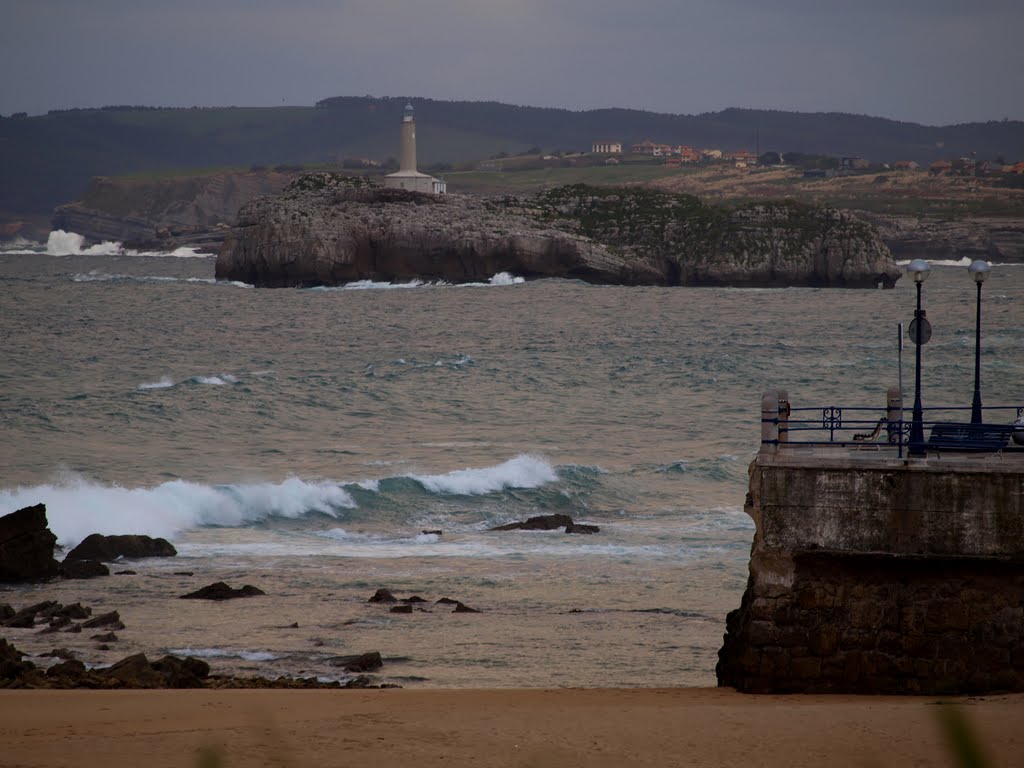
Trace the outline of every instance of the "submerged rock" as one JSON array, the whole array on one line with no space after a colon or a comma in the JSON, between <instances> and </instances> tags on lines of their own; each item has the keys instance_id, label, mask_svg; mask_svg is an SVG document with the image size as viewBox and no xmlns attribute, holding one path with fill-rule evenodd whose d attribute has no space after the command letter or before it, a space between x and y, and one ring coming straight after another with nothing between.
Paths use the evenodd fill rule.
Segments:
<instances>
[{"instance_id":1,"label":"submerged rock","mask_svg":"<svg viewBox=\"0 0 1024 768\"><path fill-rule=\"evenodd\" d=\"M524 521L510 523L491 528L492 531L529 530L553 530L573 525L574 523L571 517L566 514L555 514L536 516L531 517Z\"/></svg>"}]
</instances>

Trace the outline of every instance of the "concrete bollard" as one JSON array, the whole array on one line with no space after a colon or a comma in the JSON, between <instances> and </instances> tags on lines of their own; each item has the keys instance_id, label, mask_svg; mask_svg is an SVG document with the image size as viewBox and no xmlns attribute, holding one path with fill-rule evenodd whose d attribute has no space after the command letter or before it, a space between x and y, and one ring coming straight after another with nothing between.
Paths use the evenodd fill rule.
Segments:
<instances>
[{"instance_id":1,"label":"concrete bollard","mask_svg":"<svg viewBox=\"0 0 1024 768\"><path fill-rule=\"evenodd\" d=\"M779 421L778 430L778 439L780 444L789 442L789 430L790 402L787 390L778 390L777 394L778 402L778 417Z\"/></svg>"},{"instance_id":2,"label":"concrete bollard","mask_svg":"<svg viewBox=\"0 0 1024 768\"><path fill-rule=\"evenodd\" d=\"M887 394L887 408L886 412L888 441L891 444L896 444L900 439L900 428L903 417L903 396L901 388L897 386L888 387Z\"/></svg>"}]
</instances>

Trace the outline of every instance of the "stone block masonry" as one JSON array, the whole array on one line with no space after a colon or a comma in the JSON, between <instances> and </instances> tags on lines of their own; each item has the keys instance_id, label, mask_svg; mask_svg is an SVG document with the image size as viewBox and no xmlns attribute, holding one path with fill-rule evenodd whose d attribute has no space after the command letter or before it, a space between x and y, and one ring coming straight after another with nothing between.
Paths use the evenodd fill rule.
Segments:
<instances>
[{"instance_id":1,"label":"stone block masonry","mask_svg":"<svg viewBox=\"0 0 1024 768\"><path fill-rule=\"evenodd\" d=\"M855 451L827 453L781 445L762 452L750 466L750 490L745 508L756 523L748 583L740 608L730 613L717 671L719 684L748 692L836 692L910 694L958 694L1024 690L1024 454L909 459L883 456L869 459Z\"/></svg>"}]
</instances>

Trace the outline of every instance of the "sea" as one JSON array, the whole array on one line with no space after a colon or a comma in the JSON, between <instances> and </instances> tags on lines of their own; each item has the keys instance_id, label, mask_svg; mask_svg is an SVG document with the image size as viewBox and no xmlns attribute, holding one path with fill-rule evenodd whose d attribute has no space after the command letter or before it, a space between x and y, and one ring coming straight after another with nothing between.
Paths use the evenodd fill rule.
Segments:
<instances>
[{"instance_id":1,"label":"sea","mask_svg":"<svg viewBox=\"0 0 1024 768\"><path fill-rule=\"evenodd\" d=\"M75 233L53 232L47 243L9 242L0 251L0 515L42 502L62 552L92 533L164 536L178 549L177 557L111 563L111 577L3 587L0 601L17 607L50 599L118 612L125 627L111 643L76 634L9 628L3 635L38 663L59 646L97 668L134 653L203 657L217 674L350 680L339 659L377 650L384 661L373 682L423 688L712 686L727 613L741 604L754 528L743 509L750 463L759 448L761 393L785 388L794 407L885 407L886 388L902 381L912 402L915 349L899 333L914 318L915 286L904 277L893 290L677 288L597 286L571 280L530 281L506 273L473 285L360 283L322 289L264 289L214 279L215 256L186 249L163 253L129 251L114 242L87 247ZM964 262L933 264L921 298L934 335L922 349L923 406L969 407L974 389L976 290ZM1024 405L1024 266L995 264L982 292L981 386L985 405ZM601 529L594 534L491 530L496 526L556 512ZM217 603L178 598L215 581L259 587L266 595ZM368 600L379 589L421 600L406 614ZM475 610L457 613L442 597Z\"/></svg>"}]
</instances>

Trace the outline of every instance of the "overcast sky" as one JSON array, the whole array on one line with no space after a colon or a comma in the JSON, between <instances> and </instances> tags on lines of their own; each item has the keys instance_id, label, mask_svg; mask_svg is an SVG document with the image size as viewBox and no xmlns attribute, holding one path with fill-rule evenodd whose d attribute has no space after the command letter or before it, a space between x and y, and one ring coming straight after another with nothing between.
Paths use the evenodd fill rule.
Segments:
<instances>
[{"instance_id":1,"label":"overcast sky","mask_svg":"<svg viewBox=\"0 0 1024 768\"><path fill-rule=\"evenodd\" d=\"M407 96L572 108L627 107L661 112L693 114L733 107L860 113L929 124L1024 117L1024 0L562 0L0 0L0 113L123 104L166 106L215 106L310 105L323 98L342 95Z\"/></svg>"}]
</instances>

